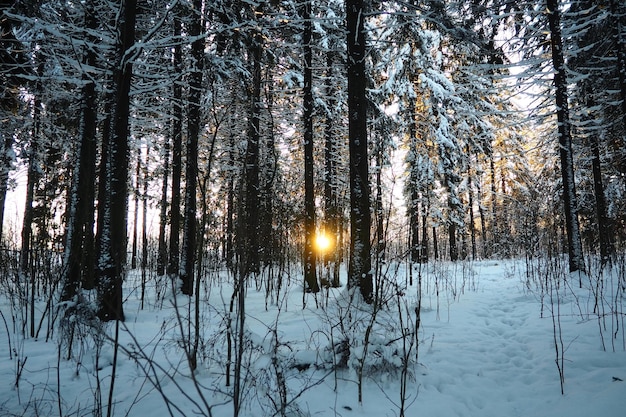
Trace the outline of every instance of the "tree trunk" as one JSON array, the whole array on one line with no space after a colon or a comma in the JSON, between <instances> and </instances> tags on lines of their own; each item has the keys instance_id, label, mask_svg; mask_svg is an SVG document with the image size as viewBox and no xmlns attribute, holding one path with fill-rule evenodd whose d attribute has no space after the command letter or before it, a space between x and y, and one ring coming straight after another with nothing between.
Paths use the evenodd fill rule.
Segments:
<instances>
[{"instance_id":1,"label":"tree trunk","mask_svg":"<svg viewBox=\"0 0 626 417\"><path fill-rule=\"evenodd\" d=\"M18 42L12 29L13 24L11 20L4 16L0 20L0 71L3 83L0 95L0 208L0 243L2 239L4 220L4 213L9 176L13 160L13 116L19 108L19 88L21 81L18 74L26 72L25 67L26 60L20 48L15 46Z\"/></svg>"},{"instance_id":2,"label":"tree trunk","mask_svg":"<svg viewBox=\"0 0 626 417\"><path fill-rule=\"evenodd\" d=\"M139 208L140 190L141 155L141 151L138 147L137 152L137 160L135 172L135 180L134 201L133 229L132 235L131 258L131 269L136 269L137 267L138 232Z\"/></svg>"},{"instance_id":3,"label":"tree trunk","mask_svg":"<svg viewBox=\"0 0 626 417\"><path fill-rule=\"evenodd\" d=\"M103 228L101 235L99 263L98 297L99 305L98 315L102 321L124 320L122 290L122 284L125 272L127 241L127 224L129 153L129 126L130 90L132 74L132 61L126 53L134 45L137 0L124 0L121 4L120 38L118 45L114 75L115 103L112 121L111 138L107 151L108 155L104 183L105 190Z\"/></svg>"},{"instance_id":4,"label":"tree trunk","mask_svg":"<svg viewBox=\"0 0 626 417\"><path fill-rule=\"evenodd\" d=\"M189 85L188 127L186 147L186 166L185 209L181 266L180 270L182 285L181 290L183 294L193 295L194 267L196 255L197 205L196 201L198 166L198 140L201 128L201 110L202 84L204 64L204 52L205 38L198 38L202 30L202 0L194 0L192 13L198 14L192 17L192 23L190 29L190 36L195 39L191 45L192 69L190 76Z\"/></svg>"},{"instance_id":5,"label":"tree trunk","mask_svg":"<svg viewBox=\"0 0 626 417\"><path fill-rule=\"evenodd\" d=\"M326 53L326 72L325 87L328 103L328 108L324 122L325 149L324 157L325 161L324 168L324 231L332 237L332 245L331 252L327 254L325 261L331 262L331 273L332 277L330 285L336 288L340 286L339 271L340 237L340 228L338 216L337 186L336 151L334 129L334 111L336 101L335 97L336 91L334 87L333 55L330 51Z\"/></svg>"},{"instance_id":6,"label":"tree trunk","mask_svg":"<svg viewBox=\"0 0 626 417\"><path fill-rule=\"evenodd\" d=\"M180 206L181 200L180 196L181 188L182 164L182 88L180 79L177 78L173 85L173 98L172 103L173 109L172 132L172 195L170 213L170 230L169 257L167 271L169 275L176 276L179 272L180 250L180 224L181 210ZM175 77L182 77L182 51L180 43L176 43L173 49L173 55L172 57ZM174 13L174 37L181 37L181 23L175 8Z\"/></svg>"},{"instance_id":7,"label":"tree trunk","mask_svg":"<svg viewBox=\"0 0 626 417\"><path fill-rule=\"evenodd\" d=\"M307 0L303 6L302 17L304 21L303 43L304 57L304 86L303 109L304 138L304 169L305 199L304 203L305 211L305 243L304 268L305 290L311 292L319 292L316 270L316 250L314 245L316 222L315 217L314 184L313 137L313 109L314 103L312 89L312 42L311 1Z\"/></svg>"},{"instance_id":8,"label":"tree trunk","mask_svg":"<svg viewBox=\"0 0 626 417\"><path fill-rule=\"evenodd\" d=\"M472 180L471 163L468 163L468 192L469 224L471 244L471 248L472 260L475 260L477 255L476 244L476 233L474 221L474 209L473 204L474 202L472 188ZM469 147L470 146L466 147L466 151L468 158L470 158Z\"/></svg>"},{"instance_id":9,"label":"tree trunk","mask_svg":"<svg viewBox=\"0 0 626 417\"><path fill-rule=\"evenodd\" d=\"M623 1L615 0L610 0L610 5L611 19L613 30L613 36L617 51L617 66L620 88L622 119L623 128L626 132L626 38L623 34L624 26L622 23L626 12Z\"/></svg>"},{"instance_id":10,"label":"tree trunk","mask_svg":"<svg viewBox=\"0 0 626 417\"><path fill-rule=\"evenodd\" d=\"M71 300L77 293L81 283L91 283L94 269L94 252L93 241L95 185L97 109L95 83L89 80L88 74L83 74L82 79L87 83L82 87L81 102L81 114L79 128L79 141L76 152L76 161L69 198L69 214L66 228L64 262L62 300ZM85 29L94 29L98 26L91 2L85 9ZM94 67L96 58L95 53L86 47L84 61L87 67ZM86 33L86 38L90 40L90 35Z\"/></svg>"},{"instance_id":11,"label":"tree trunk","mask_svg":"<svg viewBox=\"0 0 626 417\"><path fill-rule=\"evenodd\" d=\"M240 235L243 246L240 251L241 257L242 278L259 272L259 243L258 239L259 229L259 203L260 199L259 166L260 123L261 103L261 60L263 44L263 36L257 32L251 40L250 48L252 63L252 75L250 95L250 111L248 123L247 142L245 157L245 200L243 216L244 221L241 225L241 231Z\"/></svg>"},{"instance_id":12,"label":"tree trunk","mask_svg":"<svg viewBox=\"0 0 626 417\"><path fill-rule=\"evenodd\" d=\"M157 265L157 275L161 276L165 274L167 259L167 245L166 240L167 218L168 194L169 161L170 155L170 149L169 138L166 137L164 145L164 160L162 186L160 208L158 244Z\"/></svg>"},{"instance_id":13,"label":"tree trunk","mask_svg":"<svg viewBox=\"0 0 626 417\"><path fill-rule=\"evenodd\" d=\"M550 32L553 67L555 71L554 80L556 91L555 97L558 123L558 131L563 189L564 209L568 244L569 268L570 272L584 271L584 263L577 211L577 203L573 162L571 128L569 117L568 96L561 30L560 13L558 6L558 0L547 0L547 14Z\"/></svg>"},{"instance_id":14,"label":"tree trunk","mask_svg":"<svg viewBox=\"0 0 626 417\"><path fill-rule=\"evenodd\" d=\"M367 142L367 107L366 88L367 80L365 72L365 57L364 0L345 0L347 35L347 46L348 56L347 61L349 138L350 212L351 235L349 271L348 276L348 287L359 287L364 300L369 303L373 301L373 285L371 267L370 228L371 223L370 210L370 199Z\"/></svg>"},{"instance_id":15,"label":"tree trunk","mask_svg":"<svg viewBox=\"0 0 626 417\"><path fill-rule=\"evenodd\" d=\"M13 158L11 157L13 144L13 137L10 131L7 127L8 123L2 120L0 128L0 144L3 148L0 148L0 242L2 242L4 219L4 212L8 187L8 180Z\"/></svg>"},{"instance_id":16,"label":"tree trunk","mask_svg":"<svg viewBox=\"0 0 626 417\"><path fill-rule=\"evenodd\" d=\"M409 134L410 148L408 151L410 156L409 161L409 184L408 182L410 200L408 206L409 226L410 258L412 262L421 262L419 234L420 230L419 221L420 216L418 198L419 200L418 187L418 176L416 164L417 152L417 112L415 100L409 100Z\"/></svg>"},{"instance_id":17,"label":"tree trunk","mask_svg":"<svg viewBox=\"0 0 626 417\"><path fill-rule=\"evenodd\" d=\"M35 187L39 180L41 169L39 165L39 144L42 138L39 137L41 104L40 99L36 98L33 101L33 108L34 130L31 137L29 150L27 180L25 202L21 235L21 244L19 270L22 280L27 276L30 264L31 252L32 225L34 218L33 203L34 201Z\"/></svg>"}]
</instances>

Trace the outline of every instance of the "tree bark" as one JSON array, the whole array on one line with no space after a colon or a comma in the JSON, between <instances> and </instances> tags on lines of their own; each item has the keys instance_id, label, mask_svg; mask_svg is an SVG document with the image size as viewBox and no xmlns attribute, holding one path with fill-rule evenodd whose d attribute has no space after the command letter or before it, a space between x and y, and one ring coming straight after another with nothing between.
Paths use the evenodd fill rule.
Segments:
<instances>
[{"instance_id":1,"label":"tree bark","mask_svg":"<svg viewBox=\"0 0 626 417\"><path fill-rule=\"evenodd\" d=\"M240 263L242 270L241 276L245 278L251 274L257 274L260 268L259 261L259 220L260 216L259 209L260 196L259 169L260 124L261 102L261 61L263 45L263 36L257 32L252 38L250 44L250 54L252 61L252 76L250 92L250 110L248 123L247 144L245 155L245 196L244 211L241 218L245 220L241 225L240 242L243 246L240 251L241 255Z\"/></svg>"},{"instance_id":2,"label":"tree bark","mask_svg":"<svg viewBox=\"0 0 626 417\"><path fill-rule=\"evenodd\" d=\"M180 271L182 284L181 288L182 294L193 295L194 267L196 257L197 203L196 199L198 168L198 140L201 128L201 109L202 87L204 64L204 51L205 39L201 37L203 19L202 15L203 5L203 0L193 0L192 13L197 14L192 17L192 23L190 27L190 36L195 38L191 46L192 64L192 70L190 75L189 88L188 125L186 148L186 164L185 213L183 236L183 246Z\"/></svg>"},{"instance_id":3,"label":"tree bark","mask_svg":"<svg viewBox=\"0 0 626 417\"><path fill-rule=\"evenodd\" d=\"M166 241L167 219L168 195L169 162L170 150L169 137L166 137L164 145L162 190L161 195L159 225L158 245L157 264L157 275L160 276L164 275L166 270L167 256L167 245Z\"/></svg>"},{"instance_id":4,"label":"tree bark","mask_svg":"<svg viewBox=\"0 0 626 417\"><path fill-rule=\"evenodd\" d=\"M123 0L121 6L120 38L118 42L114 75L115 101L112 121L111 138L107 151L108 155L104 183L105 190L103 228L101 235L99 263L98 297L99 305L98 315L101 320L106 321L115 320L124 321L122 286L125 273L127 241L128 176L129 170L129 128L130 90L132 74L132 59L127 53L134 43L137 0Z\"/></svg>"},{"instance_id":5,"label":"tree bark","mask_svg":"<svg viewBox=\"0 0 626 417\"><path fill-rule=\"evenodd\" d=\"M304 169L305 199L304 203L305 211L305 239L304 268L305 290L311 292L319 292L316 269L316 252L314 244L316 223L315 215L314 186L313 135L313 110L314 103L312 89L312 45L311 0L306 0L303 6L302 17L304 21L303 41L304 61L303 123L304 127Z\"/></svg>"},{"instance_id":6,"label":"tree bark","mask_svg":"<svg viewBox=\"0 0 626 417\"><path fill-rule=\"evenodd\" d=\"M561 31L560 14L558 6L558 0L547 0L547 14L550 32L552 59L555 72L554 81L556 90L555 99L557 111L559 142L565 218L568 244L569 266L569 272L584 271L584 263L577 211L577 203L573 161L571 128L569 114L567 84Z\"/></svg>"},{"instance_id":7,"label":"tree bark","mask_svg":"<svg viewBox=\"0 0 626 417\"><path fill-rule=\"evenodd\" d=\"M69 198L69 215L66 227L63 279L62 300L71 300L77 293L82 283L92 283L94 267L94 240L93 231L95 211L94 213L95 185L97 108L95 86L94 82L90 80L86 73L81 77L85 82L81 94L81 115L79 125L79 141L76 152L76 161ZM98 23L93 10L93 5L91 1L85 5L85 29L95 29ZM96 59L95 53L86 47L84 61L87 67L94 67ZM90 34L86 33L86 39L91 39Z\"/></svg>"},{"instance_id":8,"label":"tree bark","mask_svg":"<svg viewBox=\"0 0 626 417\"><path fill-rule=\"evenodd\" d=\"M339 236L341 232L338 215L337 186L337 170L335 137L334 132L334 110L336 103L334 83L333 56L333 52L326 52L326 76L325 85L326 95L328 102L328 109L324 121L325 148L324 155L324 231L330 235L332 239L332 245L331 252L326 255L325 262L331 262L331 273L332 277L330 285L335 288L340 286L339 271L341 244Z\"/></svg>"},{"instance_id":9,"label":"tree bark","mask_svg":"<svg viewBox=\"0 0 626 417\"><path fill-rule=\"evenodd\" d=\"M19 269L22 278L26 277L30 265L31 251L32 224L34 219L33 205L35 197L35 188L40 178L39 145L41 138L39 137L40 125L41 101L36 97L33 101L33 108L34 130L30 139L30 147L28 155L28 166L26 192L21 235L21 243Z\"/></svg>"},{"instance_id":10,"label":"tree bark","mask_svg":"<svg viewBox=\"0 0 626 417\"><path fill-rule=\"evenodd\" d=\"M371 224L369 179L367 142L367 107L366 88L367 80L365 72L365 57L364 0L345 0L347 35L347 47L348 55L347 70L348 88L349 138L350 212L350 224L351 234L348 282L349 287L359 288L364 300L369 303L373 301L373 284L371 268L370 228Z\"/></svg>"},{"instance_id":11,"label":"tree bark","mask_svg":"<svg viewBox=\"0 0 626 417\"><path fill-rule=\"evenodd\" d=\"M182 162L182 90L181 81L179 78L182 74L182 49L179 42L173 47L173 54L172 58L174 71L176 78L173 85L173 97L172 104L173 108L172 133L172 195L170 211L170 222L169 257L167 269L168 274L174 276L179 273L180 249L180 234L181 200L180 196L181 190ZM181 37L181 22L176 8L174 11L174 37Z\"/></svg>"}]
</instances>

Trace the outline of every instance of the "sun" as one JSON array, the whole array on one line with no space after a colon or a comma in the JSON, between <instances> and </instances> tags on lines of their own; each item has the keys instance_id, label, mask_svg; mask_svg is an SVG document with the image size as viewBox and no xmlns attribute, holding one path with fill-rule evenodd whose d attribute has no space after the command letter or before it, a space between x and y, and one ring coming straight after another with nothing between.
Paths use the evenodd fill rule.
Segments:
<instances>
[{"instance_id":1,"label":"sun","mask_svg":"<svg viewBox=\"0 0 626 417\"><path fill-rule=\"evenodd\" d=\"M315 241L315 245L318 251L323 253L330 249L332 244L331 240L327 234L323 232L321 232L317 234Z\"/></svg>"}]
</instances>

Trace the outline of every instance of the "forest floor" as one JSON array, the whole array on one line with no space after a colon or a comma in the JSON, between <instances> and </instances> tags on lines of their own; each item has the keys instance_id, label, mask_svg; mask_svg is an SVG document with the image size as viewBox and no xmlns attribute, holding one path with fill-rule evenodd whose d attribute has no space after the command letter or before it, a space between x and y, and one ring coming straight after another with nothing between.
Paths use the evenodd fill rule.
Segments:
<instances>
[{"instance_id":1,"label":"forest floor","mask_svg":"<svg viewBox=\"0 0 626 417\"><path fill-rule=\"evenodd\" d=\"M626 412L626 344L623 326L626 300L615 290L617 278L606 275L602 292L605 300L597 305L590 291L578 288L578 277L565 275L565 282L545 287L541 280L526 274L524 261L485 261L454 265L443 263L424 266L418 349L395 334L415 327L416 286L404 286L408 273L401 265L391 273L398 285L401 304L391 303L378 313L377 324L370 335L366 361L361 361L369 310L345 302L346 289L336 289L315 298L307 293L305 309L301 285L285 282L282 293L270 300L263 289L248 288L241 374L241 416L283 415L287 416L399 416L403 390L405 415L436 417L468 416L623 417ZM187 297L160 290L151 282L141 310L138 272L133 271L125 292L126 322L120 327L117 359L111 342L92 327L73 318L72 359L67 359L67 340L56 330L48 340L20 337L20 303L8 299L4 287L0 287L0 308L7 325L0 326L0 416L107 415L112 371L116 370L111 400L113 416L211 415L217 417L233 416L232 387L226 387L228 318L234 330L238 317L228 315L233 285L215 272L202 291L198 368L191 374L184 351L193 311ZM363 364L362 403L358 399L359 364ZM350 356L338 348L343 340L350 340ZM115 336L115 325L109 322L104 329L111 338ZM596 288L585 275L582 286ZM557 362L563 370L563 395ZM417 270L413 271L413 284L417 284ZM345 367L334 369L343 359ZM236 330L231 341L236 346ZM403 369L408 377L403 385Z\"/></svg>"}]
</instances>

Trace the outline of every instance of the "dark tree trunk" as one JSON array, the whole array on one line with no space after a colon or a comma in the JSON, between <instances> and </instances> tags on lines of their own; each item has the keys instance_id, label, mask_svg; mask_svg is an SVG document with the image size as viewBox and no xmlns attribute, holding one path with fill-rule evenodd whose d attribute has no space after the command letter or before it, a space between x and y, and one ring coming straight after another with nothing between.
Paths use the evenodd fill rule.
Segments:
<instances>
[{"instance_id":1,"label":"dark tree trunk","mask_svg":"<svg viewBox=\"0 0 626 417\"><path fill-rule=\"evenodd\" d=\"M235 221L235 184L234 175L229 175L228 178L226 223L226 231L225 254L227 265L232 271L235 267L234 235L235 235L234 227ZM235 167L235 139L232 133L232 125L231 127L229 137L229 151L228 149L229 167Z\"/></svg>"},{"instance_id":2,"label":"dark tree trunk","mask_svg":"<svg viewBox=\"0 0 626 417\"><path fill-rule=\"evenodd\" d=\"M457 230L456 226L452 221L448 226L448 232L449 252L450 260L454 262L458 260L459 256L458 251L456 231Z\"/></svg>"},{"instance_id":3,"label":"dark tree trunk","mask_svg":"<svg viewBox=\"0 0 626 417\"><path fill-rule=\"evenodd\" d=\"M427 263L429 258L429 251L428 218L428 214L430 202L427 199L426 202L422 202L421 206L422 228L422 239L420 245L420 263Z\"/></svg>"},{"instance_id":4,"label":"dark tree trunk","mask_svg":"<svg viewBox=\"0 0 626 417\"><path fill-rule=\"evenodd\" d=\"M594 192L596 204L596 211L598 224L599 240L601 259L603 264L610 260L610 258L614 251L613 240L613 233L611 221L607 214L607 207L602 178L600 156L598 138L592 133L590 137L592 154L592 166L594 185Z\"/></svg>"},{"instance_id":5,"label":"dark tree trunk","mask_svg":"<svg viewBox=\"0 0 626 417\"><path fill-rule=\"evenodd\" d=\"M101 320L124 320L122 290L122 284L125 272L127 241L128 172L129 168L129 126L130 90L132 74L132 61L126 53L134 44L137 0L126 0L121 3L120 36L114 70L115 103L112 121L111 138L107 151L108 155L104 180L105 193L103 226L100 245L98 292L99 309L98 314Z\"/></svg>"},{"instance_id":6,"label":"dark tree trunk","mask_svg":"<svg viewBox=\"0 0 626 417\"><path fill-rule=\"evenodd\" d=\"M79 127L80 142L77 147L75 168L69 198L69 215L66 227L62 300L71 300L77 293L81 283L93 282L94 257L93 237L95 186L97 105L96 101L95 84L85 73L82 78L87 83L82 87L81 108L81 115ZM85 9L85 29L96 29L97 21L90 2ZM87 47L84 61L87 67L94 67L96 58L94 52ZM86 38L91 39L87 32Z\"/></svg>"},{"instance_id":7,"label":"dark tree trunk","mask_svg":"<svg viewBox=\"0 0 626 417\"><path fill-rule=\"evenodd\" d=\"M267 69L265 74L266 90L266 110L269 115L267 127L268 134L265 143L266 156L264 167L264 172L262 184L262 207L259 227L261 239L260 244L262 253L261 260L265 266L270 266L273 264L277 250L276 240L273 228L274 216L274 203L275 195L273 190L278 166L278 156L276 151L275 132L272 113L274 102L274 89L271 68Z\"/></svg>"},{"instance_id":8,"label":"dark tree trunk","mask_svg":"<svg viewBox=\"0 0 626 417\"><path fill-rule=\"evenodd\" d=\"M12 115L17 112L19 105L19 86L21 82L19 74L26 71L25 67L26 59L21 51L22 47L15 47L18 43L13 33L11 20L3 16L0 20L0 82L2 89L0 96L0 209L0 240L1 242L4 222L4 213L9 176L13 160L13 119Z\"/></svg>"},{"instance_id":9,"label":"dark tree trunk","mask_svg":"<svg viewBox=\"0 0 626 417\"><path fill-rule=\"evenodd\" d=\"M39 137L40 132L40 123L41 103L39 99L35 98L33 102L33 108L34 130L31 137L30 142L25 202L21 235L21 244L19 270L24 279L28 273L28 270L30 265L31 251L32 226L34 218L33 204L35 197L35 187L39 180L41 169L39 159L39 144L42 138Z\"/></svg>"},{"instance_id":10,"label":"dark tree trunk","mask_svg":"<svg viewBox=\"0 0 626 417\"><path fill-rule=\"evenodd\" d=\"M139 209L140 191L140 183L141 161L141 150L137 148L137 160L135 172L134 204L133 227L132 237L131 256L131 269L136 269L137 267L138 232Z\"/></svg>"},{"instance_id":11,"label":"dark tree trunk","mask_svg":"<svg viewBox=\"0 0 626 417\"><path fill-rule=\"evenodd\" d=\"M408 151L412 157L409 160L409 181L408 185L409 189L409 198L410 200L408 206L409 226L410 257L412 262L421 262L419 234L420 230L419 221L420 214L418 200L419 196L418 191L418 176L416 164L417 144L417 123L416 119L417 115L415 100L410 100L409 105L409 134L410 148Z\"/></svg>"},{"instance_id":12,"label":"dark tree trunk","mask_svg":"<svg viewBox=\"0 0 626 417\"><path fill-rule=\"evenodd\" d=\"M316 270L316 252L314 243L316 222L315 215L313 143L313 109L314 103L312 89L312 42L311 2L306 0L303 6L302 17L304 21L303 43L304 57L304 86L303 109L304 138L304 169L305 199L304 203L305 211L305 242L304 267L305 291L319 292Z\"/></svg>"},{"instance_id":13,"label":"dark tree trunk","mask_svg":"<svg viewBox=\"0 0 626 417\"><path fill-rule=\"evenodd\" d=\"M179 272L180 250L180 236L181 200L180 196L181 190L182 162L182 89L180 78L177 78L173 85L173 100L172 104L173 108L172 132L172 193L170 219L169 257L167 271L169 275L176 276ZM173 47L173 64L175 76L182 77L182 52L180 42ZM178 7L174 12L174 37L181 37L181 25L179 17L176 15Z\"/></svg>"},{"instance_id":14,"label":"dark tree trunk","mask_svg":"<svg viewBox=\"0 0 626 417\"><path fill-rule=\"evenodd\" d=\"M489 247L490 248L489 253L490 255L494 253L496 249L496 245L499 243L500 239L498 231L497 202L496 172L495 167L495 163L493 154L491 154L489 159L490 167L490 175L491 183L490 190L491 216L490 229L491 241Z\"/></svg>"},{"instance_id":15,"label":"dark tree trunk","mask_svg":"<svg viewBox=\"0 0 626 417\"><path fill-rule=\"evenodd\" d=\"M596 211L598 226L598 232L601 260L602 264L608 262L614 251L613 240L614 233L611 220L607 214L607 206L602 177L600 153L599 142L595 132L592 132L589 137L592 156L592 168L594 188L594 193L596 205ZM595 104L592 96L592 92L587 89L586 94L588 98L587 103L587 108L593 108Z\"/></svg>"},{"instance_id":16,"label":"dark tree trunk","mask_svg":"<svg viewBox=\"0 0 626 417\"><path fill-rule=\"evenodd\" d=\"M474 221L474 206L473 208L474 201L472 187L472 180L471 163L468 163L468 192L469 224L471 244L471 248L472 260L475 260L477 255L476 244L476 233ZM470 158L469 145L466 149L467 156Z\"/></svg>"},{"instance_id":17,"label":"dark tree trunk","mask_svg":"<svg viewBox=\"0 0 626 417\"><path fill-rule=\"evenodd\" d=\"M166 241L167 219L168 193L169 164L170 150L169 138L166 138L164 145L164 159L162 187L161 195L159 228L158 243L157 266L157 275L160 276L164 275L166 270L167 256L167 245Z\"/></svg>"},{"instance_id":18,"label":"dark tree trunk","mask_svg":"<svg viewBox=\"0 0 626 417\"><path fill-rule=\"evenodd\" d=\"M261 62L263 43L263 36L257 32L251 39L250 49L252 61L252 76L250 94L250 111L248 123L247 144L245 156L245 202L242 217L245 221L241 225L240 241L243 245L240 252L242 254L241 259L242 277L246 277L251 274L259 273L259 243L258 239L259 231L259 204L260 200L259 165L260 125L261 101Z\"/></svg>"},{"instance_id":19,"label":"dark tree trunk","mask_svg":"<svg viewBox=\"0 0 626 417\"><path fill-rule=\"evenodd\" d=\"M325 150L324 179L324 209L325 213L324 220L324 231L331 236L332 240L331 252L328 253L325 261L331 262L331 270L332 277L330 285L335 288L340 286L339 271L340 237L340 228L338 215L337 186L336 149L335 142L333 112L336 102L335 96L336 90L333 85L334 81L333 58L332 52L326 52L326 75L325 86L328 103L328 109L324 121Z\"/></svg>"},{"instance_id":20,"label":"dark tree trunk","mask_svg":"<svg viewBox=\"0 0 626 417\"><path fill-rule=\"evenodd\" d=\"M478 205L480 221L481 232L482 246L482 257L485 258L487 257L487 240L485 211L484 207L482 203L482 188L480 179L479 177L479 181L477 185L477 193L479 197Z\"/></svg>"},{"instance_id":21,"label":"dark tree trunk","mask_svg":"<svg viewBox=\"0 0 626 417\"><path fill-rule=\"evenodd\" d=\"M383 204L382 199L383 195L382 180L383 152L382 145L378 144L376 151L376 156L375 158L376 162L375 171L376 169L375 181L376 187L374 207L375 211L376 227L376 232L375 236L376 242L376 259L379 261L384 261L386 256L386 246L384 221ZM382 262L378 265L382 267Z\"/></svg>"},{"instance_id":22,"label":"dark tree trunk","mask_svg":"<svg viewBox=\"0 0 626 417\"><path fill-rule=\"evenodd\" d=\"M624 28L623 22L626 11L623 1L617 0L610 0L610 4L611 18L613 30L613 36L617 49L617 70L619 79L622 117L623 130L626 131L626 38L623 34Z\"/></svg>"},{"instance_id":23,"label":"dark tree trunk","mask_svg":"<svg viewBox=\"0 0 626 417\"><path fill-rule=\"evenodd\" d=\"M202 6L202 0L194 0L192 13L197 14L192 17L192 23L190 27L190 36L197 39L193 41L191 49L192 61L192 71L190 75L189 89L188 126L186 149L186 166L185 209L183 237L183 246L180 272L182 284L181 290L183 294L193 295L194 267L196 256L197 204L196 200L198 167L198 140L201 128L201 110L202 84L204 64L204 48L205 42L204 38L198 38L201 33L203 19L201 14Z\"/></svg>"},{"instance_id":24,"label":"dark tree trunk","mask_svg":"<svg viewBox=\"0 0 626 417\"><path fill-rule=\"evenodd\" d=\"M350 202L351 206L350 215L351 231L350 258L348 276L348 287L359 287L365 302L373 302L373 286L371 266L370 230L371 223L367 141L367 107L366 88L367 80L365 72L365 31L364 27L365 13L363 0L345 0L347 35L347 47L348 55L347 60L349 140Z\"/></svg>"},{"instance_id":25,"label":"dark tree trunk","mask_svg":"<svg viewBox=\"0 0 626 417\"><path fill-rule=\"evenodd\" d=\"M2 148L0 150L0 242L2 241L4 218L4 211L8 186L9 173L11 168L12 160L11 156L13 144L13 136L7 127L5 126L9 124L3 120L0 129L3 129L0 133L0 139Z\"/></svg>"},{"instance_id":26,"label":"dark tree trunk","mask_svg":"<svg viewBox=\"0 0 626 417\"><path fill-rule=\"evenodd\" d=\"M553 67L555 71L554 80L556 91L555 96L558 124L558 131L563 189L564 209L568 244L569 268L571 272L584 270L584 263L577 212L577 203L573 161L571 129L569 114L567 86L560 21L560 12L558 6L558 0L547 0L547 14L550 32Z\"/></svg>"}]
</instances>

